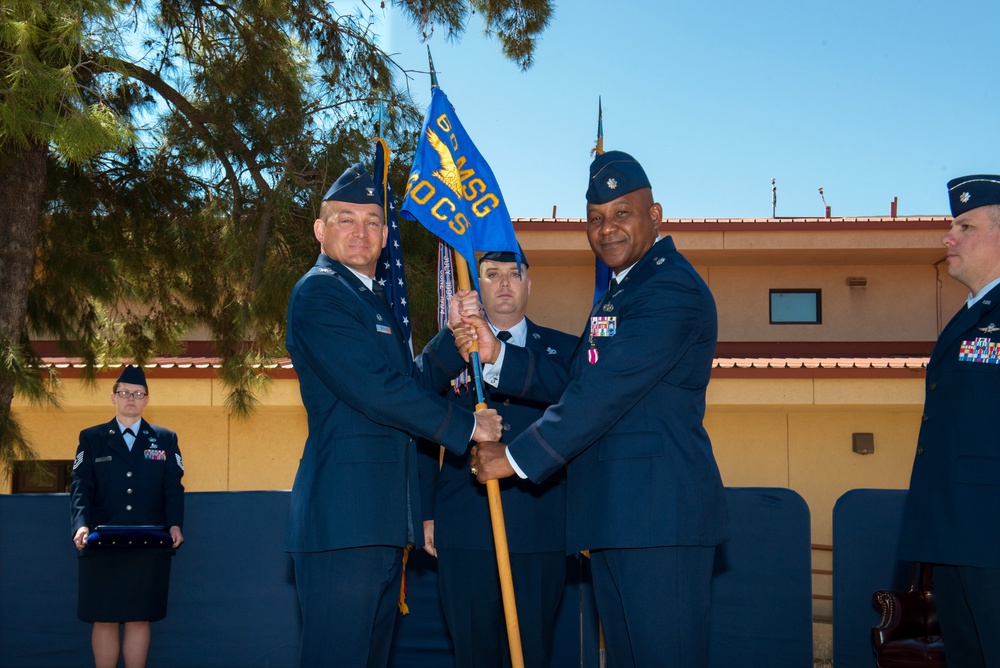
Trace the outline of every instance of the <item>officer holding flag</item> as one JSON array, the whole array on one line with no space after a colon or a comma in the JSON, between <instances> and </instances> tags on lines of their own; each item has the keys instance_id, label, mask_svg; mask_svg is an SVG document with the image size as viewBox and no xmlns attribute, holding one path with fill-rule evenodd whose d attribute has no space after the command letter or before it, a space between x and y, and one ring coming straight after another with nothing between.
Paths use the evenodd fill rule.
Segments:
<instances>
[{"instance_id":1,"label":"officer holding flag","mask_svg":"<svg viewBox=\"0 0 1000 668\"><path fill-rule=\"evenodd\" d=\"M324 198L313 232L322 249L314 267L299 280L289 297L286 345L298 377L308 420L308 435L291 494L286 547L293 555L302 623L300 666L387 666L401 582L403 548L409 543L422 544L414 437L432 439L458 454L466 450L470 440L497 439L501 433L501 419L492 409L473 413L445 400L438 394L463 366L453 346L435 348L433 341L416 361L373 277L379 256L387 238L380 190L360 164L353 165L333 185Z\"/></svg>"},{"instance_id":2,"label":"officer holding flag","mask_svg":"<svg viewBox=\"0 0 1000 668\"><path fill-rule=\"evenodd\" d=\"M591 165L587 197L587 235L593 252L614 271L611 285L591 311L587 327L569 364L528 349L502 345L476 311L472 297L461 294L466 322L474 327L485 366L484 376L499 392L555 403L532 425L508 443L480 443L473 448L472 471L482 481L516 475L540 483L567 465L567 553L590 550L595 594L611 666L707 666L709 605L715 548L727 537L727 515L721 479L702 420L717 334L715 302L706 284L669 238L657 234L663 208L653 198L648 178L639 163L627 153L613 151L598 155ZM456 343L465 351L473 337L455 332Z\"/></svg>"}]
</instances>

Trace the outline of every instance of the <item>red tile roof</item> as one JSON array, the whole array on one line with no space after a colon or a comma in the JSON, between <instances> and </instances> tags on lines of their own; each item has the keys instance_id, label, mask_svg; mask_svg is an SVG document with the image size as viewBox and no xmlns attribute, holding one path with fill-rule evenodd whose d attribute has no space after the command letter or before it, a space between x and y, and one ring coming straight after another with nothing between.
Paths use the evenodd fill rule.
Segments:
<instances>
[{"instance_id":1,"label":"red tile roof","mask_svg":"<svg viewBox=\"0 0 1000 668\"><path fill-rule=\"evenodd\" d=\"M772 377L779 378L806 377L905 378L920 377L925 373L928 357L907 356L902 357L790 357L716 358L713 363L713 376L720 378L753 378ZM215 377L222 360L217 357L187 357L157 357L150 360L143 368L160 370L159 377L188 378ZM85 364L81 358L48 356L43 358L43 365L57 370L67 377L78 377ZM269 375L281 378L294 378L295 374L289 357L258 367ZM96 372L97 377L116 377L122 365L117 363Z\"/></svg>"}]
</instances>

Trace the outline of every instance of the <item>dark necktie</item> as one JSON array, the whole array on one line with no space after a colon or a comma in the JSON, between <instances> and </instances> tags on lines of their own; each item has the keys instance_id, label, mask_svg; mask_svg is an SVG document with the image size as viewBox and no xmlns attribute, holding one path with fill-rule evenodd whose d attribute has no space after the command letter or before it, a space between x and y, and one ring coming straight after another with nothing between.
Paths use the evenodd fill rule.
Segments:
<instances>
[{"instance_id":1,"label":"dark necktie","mask_svg":"<svg viewBox=\"0 0 1000 668\"><path fill-rule=\"evenodd\" d=\"M373 280L372 287L372 292L388 305L388 300L387 300L383 286L376 280Z\"/></svg>"},{"instance_id":2,"label":"dark necktie","mask_svg":"<svg viewBox=\"0 0 1000 668\"><path fill-rule=\"evenodd\" d=\"M613 294L616 291L618 287L618 283L617 279L613 278L612 279L609 288L609 294Z\"/></svg>"},{"instance_id":3,"label":"dark necktie","mask_svg":"<svg viewBox=\"0 0 1000 668\"><path fill-rule=\"evenodd\" d=\"M512 334L508 331L504 330L497 333L497 338L502 342L508 342L512 338Z\"/></svg>"},{"instance_id":4,"label":"dark necktie","mask_svg":"<svg viewBox=\"0 0 1000 668\"><path fill-rule=\"evenodd\" d=\"M131 428L126 428L123 432L123 439L125 439L126 444L130 452L134 443L135 435ZM132 438L131 442L128 438L124 438L127 436L133 437Z\"/></svg>"}]
</instances>

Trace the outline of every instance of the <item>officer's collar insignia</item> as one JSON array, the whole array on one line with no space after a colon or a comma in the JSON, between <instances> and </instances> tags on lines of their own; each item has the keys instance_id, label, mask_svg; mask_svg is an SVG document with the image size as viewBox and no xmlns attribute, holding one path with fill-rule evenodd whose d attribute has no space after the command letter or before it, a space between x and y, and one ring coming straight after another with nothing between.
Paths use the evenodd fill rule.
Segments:
<instances>
[{"instance_id":1,"label":"officer's collar insignia","mask_svg":"<svg viewBox=\"0 0 1000 668\"><path fill-rule=\"evenodd\" d=\"M376 313L376 317L377 321L381 322L382 321L382 317L381 314Z\"/></svg>"},{"instance_id":2,"label":"officer's collar insignia","mask_svg":"<svg viewBox=\"0 0 1000 668\"><path fill-rule=\"evenodd\" d=\"M613 178L609 178L607 181L607 187L611 190L615 190L617 187L617 180Z\"/></svg>"},{"instance_id":3,"label":"officer's collar insignia","mask_svg":"<svg viewBox=\"0 0 1000 668\"><path fill-rule=\"evenodd\" d=\"M324 267L321 267L317 268L317 271L321 273L333 273L335 272L331 269Z\"/></svg>"},{"instance_id":4,"label":"officer's collar insignia","mask_svg":"<svg viewBox=\"0 0 1000 668\"><path fill-rule=\"evenodd\" d=\"M608 312L612 312L614 309L614 305L609 302L610 303L607 303L602 307L603 311Z\"/></svg>"},{"instance_id":5,"label":"officer's collar insignia","mask_svg":"<svg viewBox=\"0 0 1000 668\"><path fill-rule=\"evenodd\" d=\"M981 332L989 334L994 333L1000 331L1000 328L996 327L994 323L991 323L985 327L978 328Z\"/></svg>"},{"instance_id":6,"label":"officer's collar insignia","mask_svg":"<svg viewBox=\"0 0 1000 668\"><path fill-rule=\"evenodd\" d=\"M987 306L991 305L991 300L983 300L982 304L983 303L986 307Z\"/></svg>"},{"instance_id":7,"label":"officer's collar insignia","mask_svg":"<svg viewBox=\"0 0 1000 668\"><path fill-rule=\"evenodd\" d=\"M537 340L541 338L539 334L536 332L537 333L533 333L532 336L535 340Z\"/></svg>"},{"instance_id":8,"label":"officer's collar insignia","mask_svg":"<svg viewBox=\"0 0 1000 668\"><path fill-rule=\"evenodd\" d=\"M547 354L552 355L553 355L557 354L557 350L553 349L555 348L548 347L546 350Z\"/></svg>"},{"instance_id":9,"label":"officer's collar insignia","mask_svg":"<svg viewBox=\"0 0 1000 668\"><path fill-rule=\"evenodd\" d=\"M654 259L654 261L657 266L661 265L665 262L664 258L658 258L660 257Z\"/></svg>"},{"instance_id":10,"label":"officer's collar insignia","mask_svg":"<svg viewBox=\"0 0 1000 668\"><path fill-rule=\"evenodd\" d=\"M109 429L109 435L115 435L116 433L116 431L112 428L113 429Z\"/></svg>"}]
</instances>

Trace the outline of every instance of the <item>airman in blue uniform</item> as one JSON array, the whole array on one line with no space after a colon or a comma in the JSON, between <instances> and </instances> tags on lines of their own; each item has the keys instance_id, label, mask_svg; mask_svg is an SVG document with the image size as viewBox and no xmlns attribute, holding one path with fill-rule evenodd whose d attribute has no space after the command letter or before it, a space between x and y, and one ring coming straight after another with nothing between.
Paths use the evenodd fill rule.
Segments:
<instances>
[{"instance_id":1,"label":"airman in blue uniform","mask_svg":"<svg viewBox=\"0 0 1000 668\"><path fill-rule=\"evenodd\" d=\"M424 497L425 549L438 557L438 580L445 619L453 642L456 666L499 667L510 664L505 618L486 488L470 475L469 454L445 451L440 461L438 445L425 442L421 446L421 486ZM564 586L566 570L565 541L565 471L559 471L540 484L511 477L500 484L524 667L545 668L551 665L550 656L556 614ZM491 325L508 345L525 347L545 356L569 356L575 345L575 337L536 324L525 316L531 285L528 262L522 251L520 265L512 252L487 252L479 259L479 282L483 307ZM542 415L547 404L506 396L487 386L487 404L503 416L505 440L515 437ZM456 404L470 407L476 404L475 388L465 382L445 395ZM455 309L456 326L463 326Z\"/></svg>"},{"instance_id":2,"label":"airman in blue uniform","mask_svg":"<svg viewBox=\"0 0 1000 668\"><path fill-rule=\"evenodd\" d=\"M611 150L592 161L587 198L587 236L592 249L614 272L611 286L594 307L570 363L511 346L499 346L491 331L473 316L467 319L476 329L487 376L499 365L497 391L554 403L540 419L507 444L481 443L473 448L472 465L481 481L517 475L539 483L567 466L567 552L590 551L595 594L610 664L619 667L672 666L694 667L707 665L710 588L715 549L727 536L727 513L720 474L702 421L717 335L716 303L704 281L668 238L657 235L663 207L654 201L648 178L637 161L628 154ZM468 342L456 333L456 341L465 351Z\"/></svg>"},{"instance_id":3,"label":"airman in blue uniform","mask_svg":"<svg viewBox=\"0 0 1000 668\"><path fill-rule=\"evenodd\" d=\"M375 265L387 237L380 191L359 163L341 175L325 197L313 231L322 251L314 267L299 280L289 298L286 342L299 382L308 421L308 435L291 494L286 548L293 554L296 584L302 619L300 666L379 667L387 665L400 588L403 550L408 543L422 544L419 484L414 437L430 438L457 453L465 452L471 439L499 438L502 423L494 410L473 414L439 395L464 364L452 345L440 346L433 341L415 362L386 302L373 292Z\"/></svg>"},{"instance_id":4,"label":"airman in blue uniform","mask_svg":"<svg viewBox=\"0 0 1000 668\"><path fill-rule=\"evenodd\" d=\"M181 480L184 470L176 433L148 422L141 415L149 400L147 381L141 366L126 366L113 387L112 400L117 414L110 422L82 430L74 462L70 497L73 542L80 552L78 617L93 624L92 645L97 668L111 668L118 663L120 623L125 626L121 648L127 668L138 668L145 665L150 639L150 623L166 617L171 556L183 541L184 498ZM169 532L170 548L101 548L87 544L92 533L102 525L154 527Z\"/></svg>"},{"instance_id":5,"label":"airman in blue uniform","mask_svg":"<svg viewBox=\"0 0 1000 668\"><path fill-rule=\"evenodd\" d=\"M966 667L1000 666L1000 492L1000 433L991 419L1000 405L1000 175L973 175L954 179L947 184L953 220L943 240L949 274L970 290L967 301L940 333L926 369L924 409L902 524L899 555L902 560L933 563L937 606L948 665Z\"/></svg>"}]
</instances>

